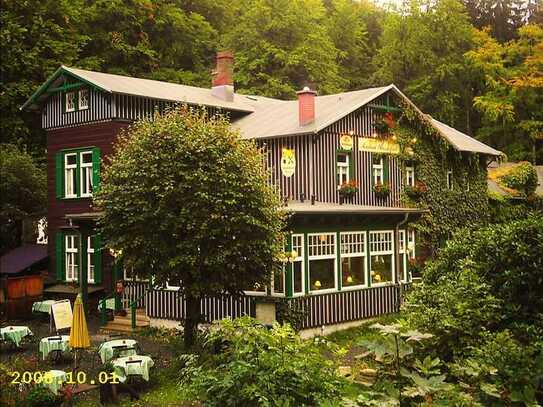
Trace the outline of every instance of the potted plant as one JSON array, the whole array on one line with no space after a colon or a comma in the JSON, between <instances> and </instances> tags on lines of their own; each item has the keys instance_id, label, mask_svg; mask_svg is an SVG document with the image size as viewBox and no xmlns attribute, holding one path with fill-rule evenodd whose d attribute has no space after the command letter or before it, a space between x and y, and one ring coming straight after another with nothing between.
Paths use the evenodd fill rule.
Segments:
<instances>
[{"instance_id":1,"label":"potted plant","mask_svg":"<svg viewBox=\"0 0 543 407\"><path fill-rule=\"evenodd\" d=\"M374 122L373 125L374 128L377 133L378 134L384 136L384 135L388 135L390 129L388 123L383 119L381 119Z\"/></svg>"},{"instance_id":2,"label":"potted plant","mask_svg":"<svg viewBox=\"0 0 543 407\"><path fill-rule=\"evenodd\" d=\"M405 192L410 198L415 199L419 198L420 196L427 192L427 187L425 183L421 181L416 181L414 186L407 185L404 189Z\"/></svg>"},{"instance_id":3,"label":"potted plant","mask_svg":"<svg viewBox=\"0 0 543 407\"><path fill-rule=\"evenodd\" d=\"M390 187L388 183L384 183L378 182L380 183L376 183L373 187L373 190L377 198L385 198L389 195L390 191Z\"/></svg>"},{"instance_id":4,"label":"potted plant","mask_svg":"<svg viewBox=\"0 0 543 407\"><path fill-rule=\"evenodd\" d=\"M356 180L351 180L341 184L338 190L339 194L342 199L349 199L353 197L358 191L358 185Z\"/></svg>"}]
</instances>

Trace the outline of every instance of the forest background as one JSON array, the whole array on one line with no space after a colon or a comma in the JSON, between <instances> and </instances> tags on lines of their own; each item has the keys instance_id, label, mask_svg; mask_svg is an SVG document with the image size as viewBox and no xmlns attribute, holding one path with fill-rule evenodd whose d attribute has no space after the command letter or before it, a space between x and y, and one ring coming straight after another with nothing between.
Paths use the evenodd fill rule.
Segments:
<instances>
[{"instance_id":1,"label":"forest background","mask_svg":"<svg viewBox=\"0 0 543 407\"><path fill-rule=\"evenodd\" d=\"M39 127L39 113L19 111L20 106L61 64L99 71L205 87L210 87L215 51L229 48L235 52L235 83L237 92L290 99L304 86L312 86L320 95L394 83L426 113L505 152L511 160L541 161L543 132L543 10L542 0L411 0L395 5L380 5L364 0L97 0L7 0L2 2L0 43L2 47L0 109L2 142L14 144L27 151L40 163L45 158L45 134Z\"/></svg>"}]
</instances>

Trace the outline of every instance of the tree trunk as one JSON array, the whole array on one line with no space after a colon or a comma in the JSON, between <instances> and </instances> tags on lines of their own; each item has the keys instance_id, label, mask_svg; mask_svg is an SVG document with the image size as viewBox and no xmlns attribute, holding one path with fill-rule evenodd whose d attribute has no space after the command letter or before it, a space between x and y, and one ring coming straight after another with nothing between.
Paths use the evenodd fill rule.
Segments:
<instances>
[{"instance_id":1,"label":"tree trunk","mask_svg":"<svg viewBox=\"0 0 543 407\"><path fill-rule=\"evenodd\" d=\"M186 296L186 315L184 329L184 345L186 350L191 349L194 344L195 337L197 329L201 314L200 311L200 298L187 293Z\"/></svg>"}]
</instances>

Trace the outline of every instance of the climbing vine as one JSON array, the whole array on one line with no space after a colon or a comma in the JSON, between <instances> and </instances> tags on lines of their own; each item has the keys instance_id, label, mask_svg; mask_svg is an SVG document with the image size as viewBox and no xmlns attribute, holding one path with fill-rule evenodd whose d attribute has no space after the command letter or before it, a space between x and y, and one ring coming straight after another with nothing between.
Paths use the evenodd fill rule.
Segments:
<instances>
[{"instance_id":1,"label":"climbing vine","mask_svg":"<svg viewBox=\"0 0 543 407\"><path fill-rule=\"evenodd\" d=\"M457 228L485 221L488 211L486 158L478 154L461 152L454 149L421 114L408 104L404 104L402 115L392 133L400 146L399 162L404 175L406 162L414 162L416 179L424 193L416 194L402 193L402 200L406 206L429 209L414 225L420 236L419 243L432 254ZM448 181L450 175L453 188L449 188Z\"/></svg>"}]
</instances>

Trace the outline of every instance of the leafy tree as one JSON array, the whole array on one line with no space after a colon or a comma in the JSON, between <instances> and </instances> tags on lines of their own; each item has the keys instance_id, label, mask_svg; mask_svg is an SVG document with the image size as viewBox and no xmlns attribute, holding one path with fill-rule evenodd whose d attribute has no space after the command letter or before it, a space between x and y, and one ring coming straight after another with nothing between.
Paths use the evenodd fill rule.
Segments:
<instances>
[{"instance_id":1,"label":"leafy tree","mask_svg":"<svg viewBox=\"0 0 543 407\"><path fill-rule=\"evenodd\" d=\"M305 85L317 85L320 93L332 93L341 90L345 84L339 73L337 59L338 51L328 34L325 24L325 8L320 0L302 0L298 1L282 0L255 0L247 4L247 9L224 38L224 45L235 51L235 78L238 89L244 92L276 97L291 98Z\"/></svg>"},{"instance_id":2,"label":"leafy tree","mask_svg":"<svg viewBox=\"0 0 543 407\"><path fill-rule=\"evenodd\" d=\"M31 156L14 145L0 144L0 197L1 201L0 216L1 239L0 253L20 244L22 220L30 216L44 214L46 207L46 200L47 190L45 170L41 166L37 165Z\"/></svg>"},{"instance_id":3,"label":"leafy tree","mask_svg":"<svg viewBox=\"0 0 543 407\"><path fill-rule=\"evenodd\" d=\"M377 84L394 83L406 92L409 97L424 111L433 115L438 119L467 132L471 132L472 100L477 85L470 82L471 72L463 54L472 48L472 28L464 6L458 0L442 0L438 2L411 0L397 13L389 13L386 19L376 62L378 68L374 75L373 81Z\"/></svg>"},{"instance_id":4,"label":"leafy tree","mask_svg":"<svg viewBox=\"0 0 543 407\"><path fill-rule=\"evenodd\" d=\"M2 2L0 13L0 41L2 45L2 59L0 71L1 82L0 103L0 131L4 142L19 144L40 155L44 155L45 139L39 123L40 116L32 113L21 112L19 108L34 91L63 63L69 65L78 59L78 53L88 38L80 32L82 1L54 0L35 1L29 0L7 0Z\"/></svg>"},{"instance_id":5,"label":"leafy tree","mask_svg":"<svg viewBox=\"0 0 543 407\"><path fill-rule=\"evenodd\" d=\"M105 168L101 188L95 196L95 203L105 212L99 224L108 246L121 252L126 266L133 267L139 276L153 276L157 284L173 284L181 286L188 307L185 325L185 342L188 348L192 345L195 327L200 320L200 298L205 295L238 294L244 289L268 282L278 265L279 254L282 249L282 232L283 224L279 198L267 183L260 153L252 142L244 141L230 127L226 119L221 117L208 118L204 112L194 112L185 107L150 120L137 122L119 137L110 163Z\"/></svg>"},{"instance_id":6,"label":"leafy tree","mask_svg":"<svg viewBox=\"0 0 543 407\"><path fill-rule=\"evenodd\" d=\"M503 150L514 160L526 159L533 162L537 153L535 149L535 140L543 131L543 110L540 108L543 104L543 27L536 25L526 25L519 30L519 39L502 45L486 31L478 31L476 37L477 47L465 55L484 76L485 80L482 94L474 98L474 105L483 115L482 126L477 135L481 139Z\"/></svg>"}]
</instances>

